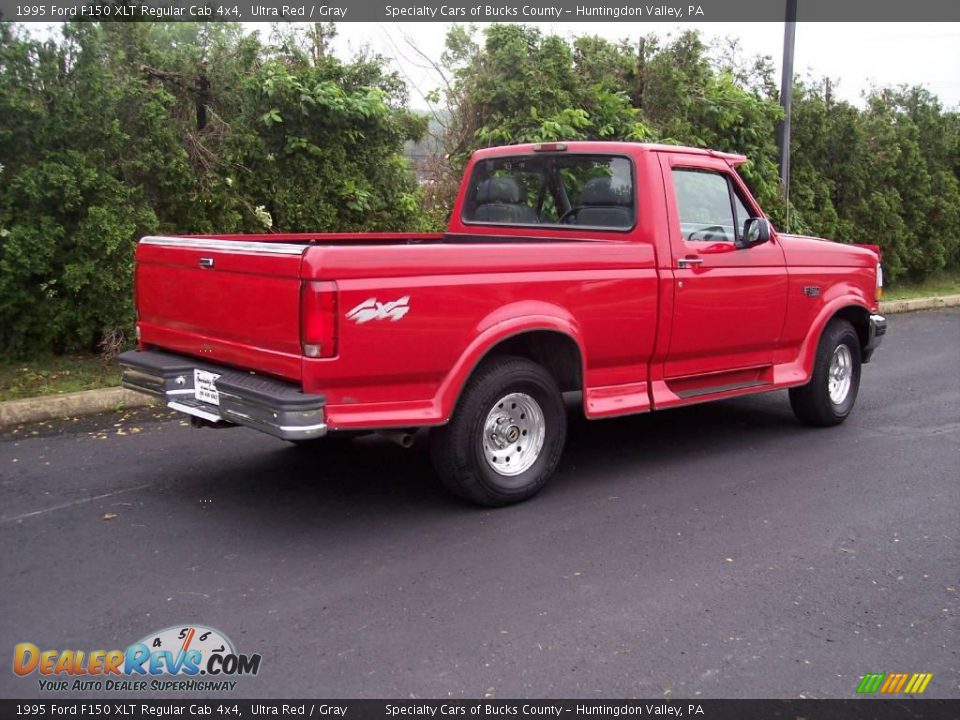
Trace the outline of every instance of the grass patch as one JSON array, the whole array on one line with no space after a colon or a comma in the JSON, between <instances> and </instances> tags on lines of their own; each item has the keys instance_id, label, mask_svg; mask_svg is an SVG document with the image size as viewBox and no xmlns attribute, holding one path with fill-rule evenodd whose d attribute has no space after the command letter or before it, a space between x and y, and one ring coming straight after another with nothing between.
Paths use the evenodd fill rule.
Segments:
<instances>
[{"instance_id":1,"label":"grass patch","mask_svg":"<svg viewBox=\"0 0 960 720\"><path fill-rule=\"evenodd\" d=\"M919 283L911 283L903 282L889 288L884 288L884 300L903 300L917 298L960 294L960 273L955 272L935 275Z\"/></svg>"},{"instance_id":2,"label":"grass patch","mask_svg":"<svg viewBox=\"0 0 960 720\"><path fill-rule=\"evenodd\" d=\"M0 360L0 401L72 392L120 385L121 371L115 360L107 362L96 356L84 355L80 356L51 356L22 361Z\"/></svg>"}]
</instances>

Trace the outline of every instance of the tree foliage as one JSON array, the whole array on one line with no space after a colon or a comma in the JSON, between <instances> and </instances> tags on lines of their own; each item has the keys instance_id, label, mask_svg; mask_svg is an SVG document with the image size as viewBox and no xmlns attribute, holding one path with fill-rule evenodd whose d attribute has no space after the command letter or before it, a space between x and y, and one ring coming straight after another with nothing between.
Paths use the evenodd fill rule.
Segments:
<instances>
[{"instance_id":1,"label":"tree foliage","mask_svg":"<svg viewBox=\"0 0 960 720\"><path fill-rule=\"evenodd\" d=\"M960 266L960 115L921 87L877 88L859 106L835 99L829 80L805 80L794 85L792 185L787 199L778 181L776 135L782 116L772 64L768 58L747 59L735 42L709 49L693 31L666 40L651 36L616 43L586 34L569 40L518 24L491 24L481 33L463 24L451 27L441 65L445 85L436 95L444 153L433 162L434 180L420 189L402 156L403 143L425 133L427 119L409 111L405 85L381 57L367 52L345 63L328 52L335 28L328 24L274 26L267 40L228 23L67 23L54 38L38 39L11 25L0 22L0 352L21 354L91 348L132 328L132 261L136 238L145 234L442 228L465 160L478 147L532 141L599 139L659 141L741 152L751 159L740 171L779 228L883 247L887 278L921 279L931 273Z\"/></svg>"},{"instance_id":2,"label":"tree foliage","mask_svg":"<svg viewBox=\"0 0 960 720\"><path fill-rule=\"evenodd\" d=\"M588 35L568 41L522 25L489 25L482 33L460 25L449 32L445 57L447 117L445 138L451 164L437 184L436 204L448 208L454 182L470 152L484 145L533 141L587 139L653 140L742 153L751 158L739 171L778 227L848 242L874 243L882 246L888 279L919 279L932 272L960 267L960 131L960 114L944 111L937 98L922 88L879 89L870 93L863 108L831 98L828 80L796 84L794 96L791 188L787 199L778 179L777 126L784 118L770 58L745 59L736 41L711 51L696 32L687 32L668 42L652 36L616 43Z\"/></svg>"},{"instance_id":3,"label":"tree foliage","mask_svg":"<svg viewBox=\"0 0 960 720\"><path fill-rule=\"evenodd\" d=\"M137 237L150 233L306 231L411 228L420 223L418 186L403 157L402 144L423 134L426 122L406 109L406 88L378 56L364 56L346 64L326 52L333 27L319 24L305 29L276 28L269 44L231 24L147 23L66 24L56 39L37 40L8 24L0 24L0 302L0 351L20 354L48 350L94 349L102 339L132 328L132 257Z\"/></svg>"}]
</instances>

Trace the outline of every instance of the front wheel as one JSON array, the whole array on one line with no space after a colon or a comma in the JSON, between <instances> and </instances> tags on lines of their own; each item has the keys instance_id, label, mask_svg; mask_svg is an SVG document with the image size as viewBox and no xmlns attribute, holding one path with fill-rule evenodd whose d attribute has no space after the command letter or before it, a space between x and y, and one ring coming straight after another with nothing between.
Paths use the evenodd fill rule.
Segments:
<instances>
[{"instance_id":1,"label":"front wheel","mask_svg":"<svg viewBox=\"0 0 960 720\"><path fill-rule=\"evenodd\" d=\"M553 378L543 367L525 358L506 356L486 361L469 381L449 423L431 431L431 452L434 464L446 488L457 496L483 506L503 506L529 498L540 490L556 469L564 446L566 431L566 413L561 392Z\"/></svg>"},{"instance_id":2,"label":"front wheel","mask_svg":"<svg viewBox=\"0 0 960 720\"><path fill-rule=\"evenodd\" d=\"M844 421L852 411L858 394L861 372L861 352L859 338L856 331L850 323L844 320L834 320L826 328L819 343L810 382L804 386L790 389L789 393L791 406L796 417L806 424L821 427L836 425Z\"/></svg>"}]
</instances>

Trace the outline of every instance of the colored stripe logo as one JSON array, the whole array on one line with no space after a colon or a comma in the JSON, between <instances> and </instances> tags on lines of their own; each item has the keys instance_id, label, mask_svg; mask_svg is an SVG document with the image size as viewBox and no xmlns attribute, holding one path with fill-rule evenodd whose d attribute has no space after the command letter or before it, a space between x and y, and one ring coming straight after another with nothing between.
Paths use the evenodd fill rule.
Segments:
<instances>
[{"instance_id":1,"label":"colored stripe logo","mask_svg":"<svg viewBox=\"0 0 960 720\"><path fill-rule=\"evenodd\" d=\"M933 673L868 673L863 676L856 691L860 694L923 694L933 677Z\"/></svg>"}]
</instances>

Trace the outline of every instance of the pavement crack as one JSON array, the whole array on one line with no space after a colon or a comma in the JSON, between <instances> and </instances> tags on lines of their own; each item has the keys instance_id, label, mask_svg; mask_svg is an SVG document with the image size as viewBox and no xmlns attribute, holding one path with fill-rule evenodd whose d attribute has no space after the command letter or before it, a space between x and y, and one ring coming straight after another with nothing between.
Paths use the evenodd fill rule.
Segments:
<instances>
[{"instance_id":1,"label":"pavement crack","mask_svg":"<svg viewBox=\"0 0 960 720\"><path fill-rule=\"evenodd\" d=\"M59 510L67 509L79 505L104 499L111 497L144 489L151 486L154 483L146 483L139 485L94 496L75 500L46 508L9 517L0 517L0 524L4 524L22 521L25 519L42 515Z\"/></svg>"}]
</instances>

